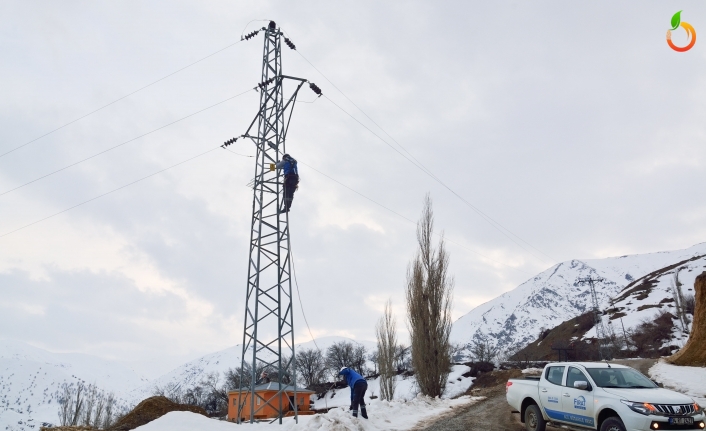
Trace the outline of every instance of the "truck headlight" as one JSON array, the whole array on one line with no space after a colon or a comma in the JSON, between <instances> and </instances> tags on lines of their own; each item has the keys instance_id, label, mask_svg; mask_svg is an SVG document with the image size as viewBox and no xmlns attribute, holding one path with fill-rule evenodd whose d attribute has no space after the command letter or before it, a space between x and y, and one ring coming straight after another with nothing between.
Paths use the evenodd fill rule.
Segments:
<instances>
[{"instance_id":1,"label":"truck headlight","mask_svg":"<svg viewBox=\"0 0 706 431\"><path fill-rule=\"evenodd\" d=\"M622 403L626 405L632 410L638 413L645 415L658 414L658 410L651 404L642 402L636 402L621 400Z\"/></svg>"},{"instance_id":2,"label":"truck headlight","mask_svg":"<svg viewBox=\"0 0 706 431\"><path fill-rule=\"evenodd\" d=\"M702 413L703 411L703 410L700 406L695 400L693 403L693 404L695 411L695 413Z\"/></svg>"}]
</instances>

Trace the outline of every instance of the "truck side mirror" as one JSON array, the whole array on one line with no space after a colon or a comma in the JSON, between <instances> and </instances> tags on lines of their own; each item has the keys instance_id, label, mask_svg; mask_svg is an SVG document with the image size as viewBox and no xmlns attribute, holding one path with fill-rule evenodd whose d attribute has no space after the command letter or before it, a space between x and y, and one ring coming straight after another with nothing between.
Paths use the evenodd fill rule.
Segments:
<instances>
[{"instance_id":1,"label":"truck side mirror","mask_svg":"<svg viewBox=\"0 0 706 431\"><path fill-rule=\"evenodd\" d=\"M575 381L574 384L574 388L576 388L582 390L588 390L588 388L589 386L587 381Z\"/></svg>"}]
</instances>

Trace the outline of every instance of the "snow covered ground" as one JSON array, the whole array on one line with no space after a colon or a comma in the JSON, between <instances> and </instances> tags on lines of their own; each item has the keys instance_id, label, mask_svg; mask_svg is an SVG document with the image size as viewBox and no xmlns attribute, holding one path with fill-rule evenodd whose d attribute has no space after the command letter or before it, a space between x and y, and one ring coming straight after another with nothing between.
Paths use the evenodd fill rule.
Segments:
<instances>
[{"instance_id":1,"label":"snow covered ground","mask_svg":"<svg viewBox=\"0 0 706 431\"><path fill-rule=\"evenodd\" d=\"M223 421L219 421L189 412L172 412L150 423L136 429L136 431L226 431L249 430L265 431L269 430L314 431L346 431L409 430L419 423L452 411L452 409L468 405L482 399L481 397L470 397L466 396L454 399L432 399L427 397L419 396L407 401L388 401L373 400L368 405L368 411L369 419L353 418L346 409L340 408L333 409L327 413L308 416L301 416L297 425L292 418L285 419L282 425L276 424L249 424L239 425Z\"/></svg>"},{"instance_id":2,"label":"snow covered ground","mask_svg":"<svg viewBox=\"0 0 706 431\"><path fill-rule=\"evenodd\" d=\"M664 387L693 397L702 407L706 406L706 368L702 367L693 367L672 365L660 360L654 366L650 368L649 373L652 378L657 381L663 383Z\"/></svg>"},{"instance_id":3,"label":"snow covered ground","mask_svg":"<svg viewBox=\"0 0 706 431\"><path fill-rule=\"evenodd\" d=\"M462 365L454 365L450 374L447 380L446 390L442 398L445 399L456 397L462 395L471 385L474 379L471 377L463 377L463 374L470 371L470 367ZM320 410L333 407L345 407L350 405L350 387L327 392L326 396L320 399L313 396L315 410ZM414 376L410 377L397 376L394 398L395 401L408 401L416 399L418 394L418 390ZM368 380L368 389L365 396L366 404L377 401L371 396L379 397L380 393L380 382L379 377L373 380Z\"/></svg>"}]
</instances>

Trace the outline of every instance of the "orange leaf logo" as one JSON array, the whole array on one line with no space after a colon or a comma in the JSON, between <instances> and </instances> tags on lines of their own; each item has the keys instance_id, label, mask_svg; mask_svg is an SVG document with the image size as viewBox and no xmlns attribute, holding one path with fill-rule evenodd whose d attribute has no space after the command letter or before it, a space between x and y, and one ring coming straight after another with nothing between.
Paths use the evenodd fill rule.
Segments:
<instances>
[{"instance_id":1,"label":"orange leaf logo","mask_svg":"<svg viewBox=\"0 0 706 431\"><path fill-rule=\"evenodd\" d=\"M668 45L674 50L678 52L684 52L689 50L695 45L696 39L696 32L694 28L689 23L681 21L681 10L673 15L672 20L671 18L672 29L668 30L666 37ZM673 43L671 39L671 35L672 31L678 29L679 27L683 28L687 33L688 38L689 42L686 46L682 47L677 46Z\"/></svg>"}]
</instances>

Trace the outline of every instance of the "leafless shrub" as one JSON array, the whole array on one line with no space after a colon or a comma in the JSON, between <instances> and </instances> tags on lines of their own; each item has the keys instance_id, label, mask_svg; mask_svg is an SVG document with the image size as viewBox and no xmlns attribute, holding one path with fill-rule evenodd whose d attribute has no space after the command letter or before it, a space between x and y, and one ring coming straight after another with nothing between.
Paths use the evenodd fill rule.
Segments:
<instances>
[{"instance_id":1,"label":"leafless shrub","mask_svg":"<svg viewBox=\"0 0 706 431\"><path fill-rule=\"evenodd\" d=\"M57 395L59 407L59 419L61 426L86 426L98 429L108 429L114 422L116 399L112 393L107 394L101 390L94 384L87 385L80 381L75 384L62 384L60 391Z\"/></svg>"},{"instance_id":2,"label":"leafless shrub","mask_svg":"<svg viewBox=\"0 0 706 431\"><path fill-rule=\"evenodd\" d=\"M396 321L392 313L390 300L385 306L383 315L378 322L376 327L377 343L378 360L380 371L380 397L384 400L392 400L394 396L396 371L395 373L395 356L397 344Z\"/></svg>"},{"instance_id":3,"label":"leafless shrub","mask_svg":"<svg viewBox=\"0 0 706 431\"><path fill-rule=\"evenodd\" d=\"M644 357L657 357L671 353L662 346L671 339L674 315L665 310L661 310L656 313L652 319L645 319L636 327L627 333L634 350L635 354Z\"/></svg>"},{"instance_id":4,"label":"leafless shrub","mask_svg":"<svg viewBox=\"0 0 706 431\"><path fill-rule=\"evenodd\" d=\"M690 315L693 316L695 311L695 299L694 295L690 294L684 296L684 308L683 308L685 313Z\"/></svg>"},{"instance_id":5,"label":"leafless shrub","mask_svg":"<svg viewBox=\"0 0 706 431\"><path fill-rule=\"evenodd\" d=\"M114 424L116 419L115 414L116 401L113 393L109 393L108 395L104 397L104 413L102 417L97 419L101 420L100 424L100 428L104 429L108 429ZM95 426L98 427L98 421Z\"/></svg>"},{"instance_id":6,"label":"leafless shrub","mask_svg":"<svg viewBox=\"0 0 706 431\"><path fill-rule=\"evenodd\" d=\"M394 356L395 367L398 373L407 370L411 368L411 347L407 346L403 344L398 344L395 349L395 358Z\"/></svg>"},{"instance_id":7,"label":"leafless shrub","mask_svg":"<svg viewBox=\"0 0 706 431\"><path fill-rule=\"evenodd\" d=\"M471 345L470 352L476 362L483 362L494 363L496 360L499 352L499 348L495 345L487 338L481 338L483 339L472 340Z\"/></svg>"},{"instance_id":8,"label":"leafless shrub","mask_svg":"<svg viewBox=\"0 0 706 431\"><path fill-rule=\"evenodd\" d=\"M361 345L355 345L351 342L341 341L332 344L327 350L325 361L327 366L331 372L332 376L336 377L339 370L344 367L348 367L363 375L367 372L365 368L367 349Z\"/></svg>"},{"instance_id":9,"label":"leafless shrub","mask_svg":"<svg viewBox=\"0 0 706 431\"><path fill-rule=\"evenodd\" d=\"M379 355L377 350L375 350L368 355L367 359L372 362L374 368L373 371L374 374L378 374L378 359Z\"/></svg>"},{"instance_id":10,"label":"leafless shrub","mask_svg":"<svg viewBox=\"0 0 706 431\"><path fill-rule=\"evenodd\" d=\"M406 294L408 326L411 338L412 362L420 391L424 394L433 397L443 395L450 369L450 350L449 339L451 327L451 312L453 281L448 275L449 256L446 251L442 235L436 250L432 247L433 225L433 214L431 198L428 194L425 199L422 215L417 228L417 237L419 248L408 268Z\"/></svg>"},{"instance_id":11,"label":"leafless shrub","mask_svg":"<svg viewBox=\"0 0 706 431\"><path fill-rule=\"evenodd\" d=\"M318 385L324 380L326 371L326 364L322 353L317 349L303 349L297 352L295 366L298 376L306 387L311 387L315 385Z\"/></svg>"}]
</instances>

